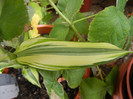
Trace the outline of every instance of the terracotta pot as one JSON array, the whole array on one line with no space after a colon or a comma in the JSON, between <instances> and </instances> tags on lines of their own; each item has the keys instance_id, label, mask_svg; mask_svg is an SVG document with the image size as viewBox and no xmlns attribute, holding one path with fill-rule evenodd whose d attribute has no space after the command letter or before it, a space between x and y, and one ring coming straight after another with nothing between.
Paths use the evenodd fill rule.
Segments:
<instances>
[{"instance_id":1,"label":"terracotta pot","mask_svg":"<svg viewBox=\"0 0 133 99\"><path fill-rule=\"evenodd\" d=\"M83 4L80 10L80 12L86 12L90 11L91 6L92 2L92 0L84 0L84 6Z\"/></svg>"},{"instance_id":2,"label":"terracotta pot","mask_svg":"<svg viewBox=\"0 0 133 99\"><path fill-rule=\"evenodd\" d=\"M39 32L39 34L44 35L45 34L49 34L51 31L53 27L53 25L38 25L37 28Z\"/></svg>"},{"instance_id":3,"label":"terracotta pot","mask_svg":"<svg viewBox=\"0 0 133 99\"><path fill-rule=\"evenodd\" d=\"M117 83L115 91L112 98L115 99L128 99L128 97L131 97L129 99L133 99L132 94L131 96L130 85L128 85L129 83L129 76L130 72L129 74L133 61L133 59L129 59L129 60L122 64L122 66L120 66L118 74Z\"/></svg>"},{"instance_id":4,"label":"terracotta pot","mask_svg":"<svg viewBox=\"0 0 133 99\"><path fill-rule=\"evenodd\" d=\"M127 83L127 92L128 92L129 99L133 99L133 96L131 92L131 89L133 89L132 83L133 84L133 59L130 62L128 69L127 69L126 83ZM133 90L132 91L133 91Z\"/></svg>"},{"instance_id":5,"label":"terracotta pot","mask_svg":"<svg viewBox=\"0 0 133 99\"><path fill-rule=\"evenodd\" d=\"M9 71L9 68L5 68L2 73L6 73L6 75Z\"/></svg>"}]
</instances>

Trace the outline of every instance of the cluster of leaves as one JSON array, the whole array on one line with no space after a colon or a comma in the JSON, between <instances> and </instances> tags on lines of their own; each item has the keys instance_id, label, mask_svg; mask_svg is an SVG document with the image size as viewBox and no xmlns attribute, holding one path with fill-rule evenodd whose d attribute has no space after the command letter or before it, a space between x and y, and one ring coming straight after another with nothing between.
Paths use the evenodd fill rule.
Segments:
<instances>
[{"instance_id":1,"label":"cluster of leaves","mask_svg":"<svg viewBox=\"0 0 133 99\"><path fill-rule=\"evenodd\" d=\"M64 78L68 81L68 85L72 88L80 87L81 95L83 99L103 99L107 91L112 96L115 86L115 80L117 76L118 68L114 68L111 72L105 79L105 81L102 81L96 78L89 78L82 80L83 75L86 67L90 67L106 63L113 60L133 52L123 50L120 48L128 49L130 45L132 34L133 36L133 17L128 18L123 14L125 5L126 5L126 0L117 0L117 4L116 7L112 6L106 8L100 12L95 15L85 17L84 14L79 12L82 4L83 4L83 0L39 0L42 8L36 3L31 1L28 8L23 0L0 0L0 37L1 43L5 45L10 45L17 50L13 53L4 50L3 47L0 47L0 61L0 68L9 67L19 67L23 69L22 71L25 78L35 85L41 87L39 81L39 72L43 77L43 81L47 89L48 94L51 98L54 96L61 99L68 99L68 97L63 89L61 85L57 80L60 75L62 74ZM53 23L54 27L51 32L49 36L51 38L55 38L60 41L55 41L55 39L50 39L41 37L35 38L34 37L38 36L36 27L41 20L46 21L51 20L47 17L52 16L46 12L48 4L52 6L60 17ZM83 37L83 35L88 35L88 40L92 43L84 42L65 42L71 40L75 36L81 41L86 41ZM28 33L24 33L24 26L30 22L34 29ZM95 17L89 26L87 19L95 16ZM19 36L18 38L14 40L15 36ZM10 42L5 41L3 40L10 40ZM57 2L57 6L53 3ZM20 43L16 44L16 41ZM14 44L9 44L12 42ZM106 43L99 43L104 42Z\"/></svg>"}]
</instances>

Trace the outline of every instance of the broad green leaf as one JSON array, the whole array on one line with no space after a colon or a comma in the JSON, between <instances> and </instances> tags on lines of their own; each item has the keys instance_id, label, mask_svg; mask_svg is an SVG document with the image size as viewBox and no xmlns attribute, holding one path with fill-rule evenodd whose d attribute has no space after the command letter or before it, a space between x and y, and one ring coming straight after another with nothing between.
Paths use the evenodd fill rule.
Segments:
<instances>
[{"instance_id":1,"label":"broad green leaf","mask_svg":"<svg viewBox=\"0 0 133 99\"><path fill-rule=\"evenodd\" d=\"M82 80L83 75L85 71L85 69L78 69L74 70L64 70L63 72L63 76L67 81L68 79L68 84L71 88L75 88L79 86Z\"/></svg>"},{"instance_id":2,"label":"broad green leaf","mask_svg":"<svg viewBox=\"0 0 133 99\"><path fill-rule=\"evenodd\" d=\"M117 79L118 71L118 67L114 67L110 73L109 73L105 79L106 87L107 92L108 91L110 95L113 95L113 93L115 89Z\"/></svg>"},{"instance_id":3,"label":"broad green leaf","mask_svg":"<svg viewBox=\"0 0 133 99\"><path fill-rule=\"evenodd\" d=\"M129 20L130 24L130 33L132 37L133 35L133 16L131 16Z\"/></svg>"},{"instance_id":4,"label":"broad green leaf","mask_svg":"<svg viewBox=\"0 0 133 99\"><path fill-rule=\"evenodd\" d=\"M46 71L42 70L44 71L39 71L40 73L43 77L43 83L44 83L47 90L48 94L51 98L51 99L55 99L51 97L54 97L52 96L59 97L56 99L64 99L64 92L63 88L60 83L59 84L57 80L61 73L59 72L61 71Z\"/></svg>"},{"instance_id":5,"label":"broad green leaf","mask_svg":"<svg viewBox=\"0 0 133 99\"><path fill-rule=\"evenodd\" d=\"M65 41L69 41L73 39L72 38L76 35L73 34L75 34L72 28L70 27L69 26L69 31L66 37Z\"/></svg>"},{"instance_id":6,"label":"broad green leaf","mask_svg":"<svg viewBox=\"0 0 133 99\"><path fill-rule=\"evenodd\" d=\"M121 48L123 48L124 45L126 41L128 36L129 36L130 25L128 20L124 14L116 9L114 6L112 6L107 8L106 8L102 11L98 13L91 23L89 30L88 40L92 42L107 42L117 46Z\"/></svg>"},{"instance_id":7,"label":"broad green leaf","mask_svg":"<svg viewBox=\"0 0 133 99\"><path fill-rule=\"evenodd\" d=\"M35 12L35 11L32 6L28 5L27 8L28 13L29 17L29 21L31 21L33 16Z\"/></svg>"},{"instance_id":8,"label":"broad green leaf","mask_svg":"<svg viewBox=\"0 0 133 99\"><path fill-rule=\"evenodd\" d=\"M83 2L83 0L68 0L68 2L65 10L66 16L67 18L72 20L73 18L80 9Z\"/></svg>"},{"instance_id":9,"label":"broad green leaf","mask_svg":"<svg viewBox=\"0 0 133 99\"><path fill-rule=\"evenodd\" d=\"M14 54L18 55L17 56L16 61L21 64L29 65L29 66L41 69L50 70L56 70L73 69L84 68L102 64L107 63L114 60L124 56L125 55L133 52L127 51L121 50L121 49L111 44L105 43L98 43L80 42L54 41L48 41L51 40L46 38L40 37L32 39L23 42Z\"/></svg>"},{"instance_id":10,"label":"broad green leaf","mask_svg":"<svg viewBox=\"0 0 133 99\"><path fill-rule=\"evenodd\" d=\"M77 29L80 34L87 35L88 33L89 24L87 20L83 20L83 21L78 22L74 24L75 28ZM68 34L66 38L67 41L71 40L73 37L75 33L74 32L72 28L70 27ZM72 21L73 21L86 17L82 14L84 13L77 13L73 19Z\"/></svg>"},{"instance_id":11,"label":"broad green leaf","mask_svg":"<svg viewBox=\"0 0 133 99\"><path fill-rule=\"evenodd\" d=\"M10 58L6 50L0 45L0 61L9 61L10 59Z\"/></svg>"},{"instance_id":12,"label":"broad green leaf","mask_svg":"<svg viewBox=\"0 0 133 99\"><path fill-rule=\"evenodd\" d=\"M46 7L48 4L49 6L49 0L39 0L40 4L41 2L41 6ZM58 1L56 0L51 0L55 3ZM38 1L38 0L37 0L37 1Z\"/></svg>"},{"instance_id":13,"label":"broad green leaf","mask_svg":"<svg viewBox=\"0 0 133 99\"><path fill-rule=\"evenodd\" d=\"M21 65L14 63L13 63L9 61L10 62L0 62L0 69L8 68L13 67L14 68L15 66L15 68L19 67L23 67Z\"/></svg>"},{"instance_id":14,"label":"broad green leaf","mask_svg":"<svg viewBox=\"0 0 133 99\"><path fill-rule=\"evenodd\" d=\"M78 22L74 24L74 25L80 34L88 34L88 30L89 26L88 20L84 20L79 22ZM77 13L74 18L73 21L86 17L82 14L84 13Z\"/></svg>"},{"instance_id":15,"label":"broad green leaf","mask_svg":"<svg viewBox=\"0 0 133 99\"><path fill-rule=\"evenodd\" d=\"M20 44L19 39L20 38L16 37L11 40L9 41L7 40L5 40L1 43L4 44L5 46L9 46L15 48Z\"/></svg>"},{"instance_id":16,"label":"broad green leaf","mask_svg":"<svg viewBox=\"0 0 133 99\"><path fill-rule=\"evenodd\" d=\"M22 33L24 30L25 23L26 25L28 21L28 14L27 10L26 5L25 5L23 0L3 0L5 1L1 12L0 21L0 38L3 39L8 40L12 39L12 38L17 36L21 34L22 34Z\"/></svg>"},{"instance_id":17,"label":"broad green leaf","mask_svg":"<svg viewBox=\"0 0 133 99\"><path fill-rule=\"evenodd\" d=\"M71 0L58 0L57 7L63 12L65 12L66 7L68 3L68 1L73 1Z\"/></svg>"},{"instance_id":18,"label":"broad green leaf","mask_svg":"<svg viewBox=\"0 0 133 99\"><path fill-rule=\"evenodd\" d=\"M2 12L2 11L5 1L6 0L0 0L0 17Z\"/></svg>"},{"instance_id":19,"label":"broad green leaf","mask_svg":"<svg viewBox=\"0 0 133 99\"><path fill-rule=\"evenodd\" d=\"M39 82L39 75L36 69L32 68L23 68L22 73L25 78L30 82L35 85L39 87L41 87L40 83Z\"/></svg>"},{"instance_id":20,"label":"broad green leaf","mask_svg":"<svg viewBox=\"0 0 133 99\"><path fill-rule=\"evenodd\" d=\"M124 12L124 9L126 5L127 0L116 0L116 6L119 11Z\"/></svg>"},{"instance_id":21,"label":"broad green leaf","mask_svg":"<svg viewBox=\"0 0 133 99\"><path fill-rule=\"evenodd\" d=\"M42 8L42 15L43 17L41 21L40 20L40 24L49 24L49 22L52 18L53 17L51 12L49 12L48 13L47 8Z\"/></svg>"},{"instance_id":22,"label":"broad green leaf","mask_svg":"<svg viewBox=\"0 0 133 99\"><path fill-rule=\"evenodd\" d=\"M84 79L81 83L80 88L81 98L84 99L104 99L104 97L106 93L106 87L105 89L106 83L105 85L104 81L102 81L96 78L86 78L88 79Z\"/></svg>"},{"instance_id":23,"label":"broad green leaf","mask_svg":"<svg viewBox=\"0 0 133 99\"><path fill-rule=\"evenodd\" d=\"M51 31L49 36L52 38L56 38L58 40L65 40L67 35L69 31L69 25L62 19L58 19L54 22L54 26L52 30L53 31Z\"/></svg>"},{"instance_id":24,"label":"broad green leaf","mask_svg":"<svg viewBox=\"0 0 133 99\"><path fill-rule=\"evenodd\" d=\"M39 3L32 2L28 5L32 6L36 14L41 18L42 18L42 16L41 7L37 4Z\"/></svg>"},{"instance_id":25,"label":"broad green leaf","mask_svg":"<svg viewBox=\"0 0 133 99\"><path fill-rule=\"evenodd\" d=\"M125 49L128 50L130 48L132 39L133 33L133 17L132 15L129 19L130 25L130 29L129 34L125 43Z\"/></svg>"}]
</instances>

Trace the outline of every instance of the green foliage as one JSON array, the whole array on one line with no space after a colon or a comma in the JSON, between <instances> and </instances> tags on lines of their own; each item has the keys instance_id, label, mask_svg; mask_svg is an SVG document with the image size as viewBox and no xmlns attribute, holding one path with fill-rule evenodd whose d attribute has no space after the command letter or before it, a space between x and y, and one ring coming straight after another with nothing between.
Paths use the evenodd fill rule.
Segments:
<instances>
[{"instance_id":1,"label":"green foliage","mask_svg":"<svg viewBox=\"0 0 133 99\"><path fill-rule=\"evenodd\" d=\"M30 82L35 85L39 87L41 87L39 80L39 75L36 69L32 68L23 68L22 73L25 78Z\"/></svg>"},{"instance_id":2,"label":"green foliage","mask_svg":"<svg viewBox=\"0 0 133 99\"><path fill-rule=\"evenodd\" d=\"M66 12L65 11L68 1L71 1L69 0L58 0L57 6L62 12Z\"/></svg>"},{"instance_id":3,"label":"green foliage","mask_svg":"<svg viewBox=\"0 0 133 99\"><path fill-rule=\"evenodd\" d=\"M59 72L57 71L46 71L42 70L44 71L39 71L40 73L43 77L43 82L45 85L48 93L50 97L54 97L53 96L53 94L57 94L54 96L59 97L62 99L66 99L64 98L64 94L65 94L63 89L61 85L57 80L61 73L59 70ZM54 98L50 98L52 99ZM57 99L59 99L58 97Z\"/></svg>"},{"instance_id":4,"label":"green foliage","mask_svg":"<svg viewBox=\"0 0 133 99\"><path fill-rule=\"evenodd\" d=\"M116 9L116 8L112 6L107 8L106 8L102 11L98 13L91 23L89 30L88 40L92 42L107 42L115 45L121 48L123 48L124 45L126 41L128 36L129 36L130 25L128 20L124 14Z\"/></svg>"},{"instance_id":5,"label":"green foliage","mask_svg":"<svg viewBox=\"0 0 133 99\"><path fill-rule=\"evenodd\" d=\"M52 38L56 38L58 40L65 40L67 35L69 31L69 25L64 21L63 23L63 19L57 19L54 23L55 26L53 28L50 34L51 39Z\"/></svg>"},{"instance_id":6,"label":"green foliage","mask_svg":"<svg viewBox=\"0 0 133 99\"><path fill-rule=\"evenodd\" d=\"M31 2L29 5L33 7L35 12L35 14L36 14L40 17L42 17L41 7L36 3L35 2Z\"/></svg>"},{"instance_id":7,"label":"green foliage","mask_svg":"<svg viewBox=\"0 0 133 99\"><path fill-rule=\"evenodd\" d=\"M129 20L131 28L130 26L130 33L132 37L133 35L133 16L131 16Z\"/></svg>"},{"instance_id":8,"label":"green foliage","mask_svg":"<svg viewBox=\"0 0 133 99\"><path fill-rule=\"evenodd\" d=\"M103 82L105 81L102 81L96 78L87 78L89 79L84 79L81 84L80 87L80 91L82 99L104 99L104 97L106 93L105 86L107 85Z\"/></svg>"},{"instance_id":9,"label":"green foliage","mask_svg":"<svg viewBox=\"0 0 133 99\"><path fill-rule=\"evenodd\" d=\"M119 11L124 12L124 10L127 0L116 0L116 6Z\"/></svg>"},{"instance_id":10,"label":"green foliage","mask_svg":"<svg viewBox=\"0 0 133 99\"><path fill-rule=\"evenodd\" d=\"M6 0L0 0L0 17L2 12L2 11L5 1Z\"/></svg>"},{"instance_id":11,"label":"green foliage","mask_svg":"<svg viewBox=\"0 0 133 99\"><path fill-rule=\"evenodd\" d=\"M26 6L24 5L24 1L22 0L1 0L3 6L1 6L0 11L1 9L0 14L1 12L0 19L0 39L10 40L14 37L19 35L22 34L22 33L24 30L25 23L26 25L28 21L28 15Z\"/></svg>"},{"instance_id":12,"label":"green foliage","mask_svg":"<svg viewBox=\"0 0 133 99\"><path fill-rule=\"evenodd\" d=\"M24 41L16 51L14 54L16 54L17 57L16 60L19 64L23 64L28 65L32 67L47 70L56 70L73 69L84 68L93 66L109 62L110 61L114 61L112 60L117 59L131 52L127 51L125 51L113 45L106 43L93 43L85 42L87 43L81 42L75 42L57 41L49 41L51 40L46 38L40 37L32 39L25 41Z\"/></svg>"},{"instance_id":13,"label":"green foliage","mask_svg":"<svg viewBox=\"0 0 133 99\"><path fill-rule=\"evenodd\" d=\"M81 83L80 87L81 97L84 99L104 99L106 92L107 91L108 91L110 95L114 95L113 94L115 87L117 79L118 69L118 67L114 67L112 70L105 79L105 82L100 80L96 78L90 78L84 79Z\"/></svg>"},{"instance_id":14,"label":"green foliage","mask_svg":"<svg viewBox=\"0 0 133 99\"><path fill-rule=\"evenodd\" d=\"M11 40L2 44L11 46L15 48L17 47L16 51L13 53L6 51L1 47L0 50L0 69L7 67L23 68L23 74L27 80L36 85L40 87L38 71L43 77L43 82L51 99L53 98L64 99L68 99L68 98L62 87L60 83L57 82L58 77L62 74L65 79L68 80L68 84L71 88L75 88L81 85L80 88L81 95L83 99L103 99L107 91L111 96L114 90L117 76L118 68L114 68L110 73L105 79L105 82L95 78L90 78L82 80L83 75L86 67L90 67L98 65L107 63L114 60L124 56L129 53L133 53L133 52L120 49L120 48L127 49L129 48L131 42L131 38L133 34L133 28L132 30L133 20L133 16L128 20L124 14L123 15L125 4L126 6L126 0L117 0L117 6L115 7L112 6L105 9L99 13L91 16L85 17L85 15L79 12L80 8L83 3L83 0L57 0L39 0L42 6L40 7L37 2L31 2L29 7L27 9L23 0L0 0L0 40ZM32 21L31 23L34 30L29 32L33 35L33 32L37 33L36 27L41 19L42 19L41 23L47 23L51 18L51 13L46 11L49 4L54 8L59 17L54 23L54 27L51 32L49 37L55 38L53 39L40 37L27 40L22 42L24 39L21 40L22 44L21 45L17 44L17 40L13 38L23 33L24 27L28 22L28 15ZM88 35L88 39L90 42L69 42L64 40L71 40L74 36L80 40L78 41L86 41L81 35ZM89 27L88 21L86 19L90 18L95 16ZM55 4L57 1L57 7ZM88 27L89 29L89 35L88 32ZM27 34L25 33L25 38ZM55 41L60 40L62 41ZM98 43L91 43L96 42Z\"/></svg>"},{"instance_id":15,"label":"green foliage","mask_svg":"<svg viewBox=\"0 0 133 99\"><path fill-rule=\"evenodd\" d=\"M73 18L76 14L77 13L78 13L80 9L83 2L83 0L68 0L68 2L66 6L65 13L67 18L71 20L73 19Z\"/></svg>"},{"instance_id":16,"label":"green foliage","mask_svg":"<svg viewBox=\"0 0 133 99\"><path fill-rule=\"evenodd\" d=\"M40 3L41 3L41 6L46 7L48 4L49 6L49 0L39 0ZM56 0L51 0L55 3L58 1ZM38 1L38 0L35 0L37 1Z\"/></svg>"},{"instance_id":17,"label":"green foliage","mask_svg":"<svg viewBox=\"0 0 133 99\"><path fill-rule=\"evenodd\" d=\"M114 67L110 73L110 75L109 73L105 79L106 87L106 89L111 96L112 96L115 89L116 81L117 81L118 71L118 67Z\"/></svg>"},{"instance_id":18,"label":"green foliage","mask_svg":"<svg viewBox=\"0 0 133 99\"><path fill-rule=\"evenodd\" d=\"M76 69L74 70L64 70L63 72L63 76L67 81L68 79L68 83L69 87L74 88L78 87L80 84L82 80L83 75L85 71L85 69Z\"/></svg>"}]
</instances>

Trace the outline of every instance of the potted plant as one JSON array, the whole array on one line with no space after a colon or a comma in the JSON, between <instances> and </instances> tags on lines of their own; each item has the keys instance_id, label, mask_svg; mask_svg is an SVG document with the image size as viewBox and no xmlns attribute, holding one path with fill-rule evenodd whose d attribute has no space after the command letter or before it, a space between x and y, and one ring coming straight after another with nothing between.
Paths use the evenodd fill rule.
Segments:
<instances>
[{"instance_id":1,"label":"potted plant","mask_svg":"<svg viewBox=\"0 0 133 99\"><path fill-rule=\"evenodd\" d=\"M45 2L46 6L49 4L56 10L60 17L54 22L54 26L50 33L49 38L40 37L40 36L33 38L29 34L31 33L23 33L25 34L20 36L24 38L23 40L19 38L12 44L14 45L17 40L21 42L15 47L15 52L6 51L2 46L0 51L1 55L0 60L1 69L7 67L16 67L22 68L22 72L25 78L33 84L40 87L39 78L39 72L43 78L43 83L45 84L48 93L51 98L54 96L55 97L63 99L68 98L61 85L57 82L58 77L62 74L65 79L68 80L68 84L71 88L75 88L79 86L82 99L89 99L97 98L101 99L105 97L106 91L112 95L115 87L115 80L117 73L118 68L114 68L108 76L104 78L101 76L102 81L96 78L89 78L82 80L85 69L94 66L98 68L100 74L101 74L100 70L99 65L107 63L120 58L128 54L129 53L133 53L132 51L122 50L122 48L128 48L129 42L130 44L130 39L127 40L127 37L130 37L130 30L131 32L129 21L124 15L123 12L124 7L120 7L121 3L117 1L117 7L112 6L107 8L95 15L85 17L82 13L79 12L80 9L83 2L83 0L69 0L64 3L60 0L57 2L62 4L63 6L57 4L57 7L53 1L54 0L49 0ZM26 20L21 20L21 24L19 29L15 30L18 25L18 14L14 13L14 12L18 11L17 7L13 11L11 16L15 17L15 19L10 20L5 19L5 17L10 17L3 15L7 12L11 12L4 8L7 4L11 6L10 7L14 8L11 2L3 0L3 8L0 15L0 22L4 24L6 20L8 24L11 20L14 24L14 20L15 21L17 25L12 24L12 28L7 30L4 26L6 25L0 25L0 32L3 37L1 41L6 40L10 40L14 37L16 37L21 34L24 29L25 24L28 24L27 11L26 7L23 0L17 0L12 1L16 6L22 6L19 8L23 8L23 13L20 11L22 15L20 19L24 19ZM69 42L74 36L78 38L78 42ZM92 17L95 17L89 26L87 19ZM37 26L36 20L31 22L36 24L33 26ZM41 19L35 15L34 18ZM87 34L89 38L85 38ZM29 32L35 32L36 30ZM109 85L112 88L108 88ZM35 11L36 14L39 13ZM100 92L98 91L104 89ZM6 33L9 32L9 34Z\"/></svg>"}]
</instances>

